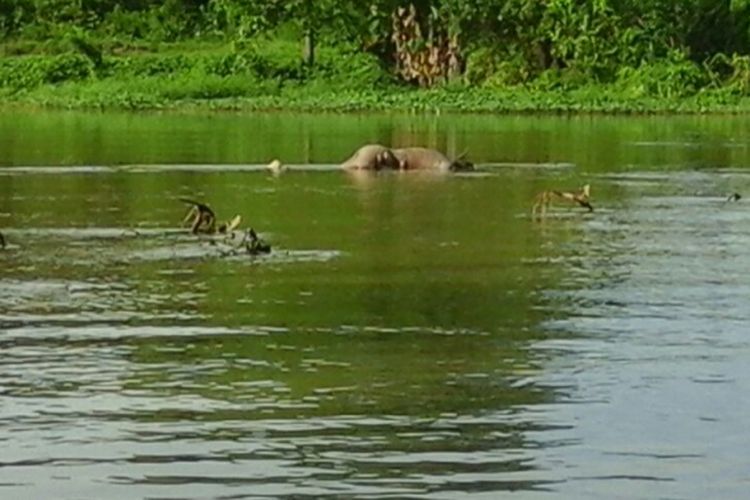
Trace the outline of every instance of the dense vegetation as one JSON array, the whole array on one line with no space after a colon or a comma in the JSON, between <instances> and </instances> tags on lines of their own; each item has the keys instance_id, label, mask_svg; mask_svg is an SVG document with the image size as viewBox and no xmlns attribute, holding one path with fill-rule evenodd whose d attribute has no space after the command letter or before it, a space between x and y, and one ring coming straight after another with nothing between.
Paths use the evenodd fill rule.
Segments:
<instances>
[{"instance_id":1,"label":"dense vegetation","mask_svg":"<svg viewBox=\"0 0 750 500\"><path fill-rule=\"evenodd\" d=\"M204 102L223 107L297 107L317 109L392 108L498 110L663 110L746 109L750 83L750 0L415 0L411 1L297 0L0 0L0 93L6 100L62 105L154 107L176 102Z\"/></svg>"}]
</instances>

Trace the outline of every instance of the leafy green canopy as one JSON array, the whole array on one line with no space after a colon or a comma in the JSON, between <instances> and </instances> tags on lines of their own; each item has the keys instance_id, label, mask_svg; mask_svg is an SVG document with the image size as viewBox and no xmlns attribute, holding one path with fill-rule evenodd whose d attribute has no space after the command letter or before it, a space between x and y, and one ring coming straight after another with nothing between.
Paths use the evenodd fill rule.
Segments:
<instances>
[{"instance_id":1,"label":"leafy green canopy","mask_svg":"<svg viewBox=\"0 0 750 500\"><path fill-rule=\"evenodd\" d=\"M614 81L622 77L623 68L637 69L662 60L688 64L712 64L720 54L730 58L747 53L750 42L750 0L378 0L366 2L347 0L0 0L0 40L49 40L77 29L99 39L142 40L153 42L171 42L192 39L239 41L270 33L314 34L320 44L340 45L377 55L386 64L400 68L405 79L433 82L442 80L429 76L436 71L455 72L457 66L468 79L504 85L544 80L549 72L556 74L555 81ZM730 64L716 64L713 68L730 75L736 69Z\"/></svg>"}]
</instances>

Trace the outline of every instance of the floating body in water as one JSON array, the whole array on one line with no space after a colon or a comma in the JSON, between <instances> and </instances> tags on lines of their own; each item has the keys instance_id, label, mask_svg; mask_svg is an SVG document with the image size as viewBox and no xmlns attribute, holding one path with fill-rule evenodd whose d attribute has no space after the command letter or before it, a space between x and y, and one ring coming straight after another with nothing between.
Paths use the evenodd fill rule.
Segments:
<instances>
[{"instance_id":1,"label":"floating body in water","mask_svg":"<svg viewBox=\"0 0 750 500\"><path fill-rule=\"evenodd\" d=\"M532 216L539 215L543 217L547 209L552 201L563 201L575 203L583 207L588 208L589 212L593 212L595 208L589 203L590 195L590 187L588 184L583 186L580 190L575 192L551 190L541 192L535 197L535 201L532 210Z\"/></svg>"},{"instance_id":2,"label":"floating body in water","mask_svg":"<svg viewBox=\"0 0 750 500\"><path fill-rule=\"evenodd\" d=\"M394 154L390 149L379 144L369 144L361 147L349 158L341 164L341 168L359 170L370 170L393 169L399 168L399 163Z\"/></svg>"},{"instance_id":3,"label":"floating body in water","mask_svg":"<svg viewBox=\"0 0 750 500\"><path fill-rule=\"evenodd\" d=\"M186 198L178 198L184 203L189 204L191 208L183 220L183 224L190 223L192 233L197 234L201 233L210 234L218 233L223 234L229 233L238 227L241 222L241 215L236 215L229 221L216 226L216 216L212 209L206 204L202 203Z\"/></svg>"},{"instance_id":4,"label":"floating body in water","mask_svg":"<svg viewBox=\"0 0 750 500\"><path fill-rule=\"evenodd\" d=\"M347 169L374 170L388 169L401 170L421 170L445 172L452 171L467 171L475 169L472 163L461 158L452 161L442 153L434 149L419 147L411 147L392 149L379 144L368 144L360 148L340 166Z\"/></svg>"},{"instance_id":5,"label":"floating body in water","mask_svg":"<svg viewBox=\"0 0 750 500\"><path fill-rule=\"evenodd\" d=\"M434 149L419 147L408 147L391 150L399 162L399 169L404 170L424 170L444 172L455 171L470 171L474 170L474 165L470 162L460 157L455 160L451 160L442 153Z\"/></svg>"}]
</instances>

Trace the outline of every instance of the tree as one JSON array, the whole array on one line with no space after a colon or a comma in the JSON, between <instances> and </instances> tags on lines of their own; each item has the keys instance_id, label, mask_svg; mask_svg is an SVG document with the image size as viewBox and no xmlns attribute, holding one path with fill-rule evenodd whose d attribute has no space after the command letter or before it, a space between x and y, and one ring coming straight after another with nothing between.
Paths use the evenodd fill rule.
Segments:
<instances>
[{"instance_id":1,"label":"tree","mask_svg":"<svg viewBox=\"0 0 750 500\"><path fill-rule=\"evenodd\" d=\"M348 25L358 13L358 4L352 0L270 0L263 2L248 0L211 0L211 7L219 20L219 29L225 29L239 38L244 39L272 30L285 23L290 23L297 27L304 39L304 48L303 52L306 62L311 66L314 62L316 42L323 28L332 31L338 29L348 30Z\"/></svg>"}]
</instances>

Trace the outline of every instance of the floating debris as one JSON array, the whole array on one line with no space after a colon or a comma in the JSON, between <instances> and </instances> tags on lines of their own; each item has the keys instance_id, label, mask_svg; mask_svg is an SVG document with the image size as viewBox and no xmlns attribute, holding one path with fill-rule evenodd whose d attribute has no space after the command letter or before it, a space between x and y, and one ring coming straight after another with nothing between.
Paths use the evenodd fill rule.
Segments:
<instances>
[{"instance_id":1,"label":"floating debris","mask_svg":"<svg viewBox=\"0 0 750 500\"><path fill-rule=\"evenodd\" d=\"M242 241L241 241L240 245L244 245L247 253L251 255L266 254L271 252L271 246L257 235L253 228L246 231Z\"/></svg>"},{"instance_id":2,"label":"floating debris","mask_svg":"<svg viewBox=\"0 0 750 500\"><path fill-rule=\"evenodd\" d=\"M217 231L221 234L231 234L240 224L242 219L239 214L233 217L230 221L220 224Z\"/></svg>"},{"instance_id":3,"label":"floating debris","mask_svg":"<svg viewBox=\"0 0 750 500\"><path fill-rule=\"evenodd\" d=\"M586 184L577 192L550 190L541 192L536 196L534 204L532 208L532 216L539 214L540 218L544 216L548 207L552 201L557 200L573 202L583 207L588 208L589 212L593 212L595 208L589 203L590 193L590 185Z\"/></svg>"},{"instance_id":4,"label":"floating debris","mask_svg":"<svg viewBox=\"0 0 750 500\"><path fill-rule=\"evenodd\" d=\"M287 167L281 163L279 159L275 159L266 166L267 170L271 171L276 177L286 171Z\"/></svg>"},{"instance_id":5,"label":"floating debris","mask_svg":"<svg viewBox=\"0 0 750 500\"><path fill-rule=\"evenodd\" d=\"M742 197L740 194L735 192L728 197L726 201L729 202L735 202L739 201Z\"/></svg>"},{"instance_id":6,"label":"floating debris","mask_svg":"<svg viewBox=\"0 0 750 500\"><path fill-rule=\"evenodd\" d=\"M183 224L190 224L192 234L219 234L226 235L230 239L234 239L234 232L240 224L242 219L240 215L236 215L229 221L216 226L216 216L212 209L205 203L198 202L188 198L180 198L181 201L190 205L189 211L183 220ZM226 255L234 255L238 249L244 248L247 253L251 255L267 254L271 252L271 245L266 242L259 237L252 227L244 232L244 236L237 246L224 253ZM212 239L210 243L215 246L218 242ZM273 160L279 164L278 160Z\"/></svg>"},{"instance_id":7,"label":"floating debris","mask_svg":"<svg viewBox=\"0 0 750 500\"><path fill-rule=\"evenodd\" d=\"M183 225L190 224L192 233L197 234L201 233L206 234L228 234L235 230L241 222L241 215L236 215L229 221L216 226L216 216L212 209L206 204L182 197L178 199L187 204L192 205L183 220Z\"/></svg>"}]
</instances>

